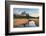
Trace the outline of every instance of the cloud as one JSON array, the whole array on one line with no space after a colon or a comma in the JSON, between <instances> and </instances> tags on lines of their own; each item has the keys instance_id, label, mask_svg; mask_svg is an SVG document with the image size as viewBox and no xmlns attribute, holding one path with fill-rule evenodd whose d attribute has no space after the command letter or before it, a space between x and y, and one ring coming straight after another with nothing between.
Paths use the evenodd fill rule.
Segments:
<instances>
[{"instance_id":1,"label":"cloud","mask_svg":"<svg viewBox=\"0 0 46 36\"><path fill-rule=\"evenodd\" d=\"M38 17L39 15L39 13L31 13L33 14L28 14L33 17Z\"/></svg>"}]
</instances>

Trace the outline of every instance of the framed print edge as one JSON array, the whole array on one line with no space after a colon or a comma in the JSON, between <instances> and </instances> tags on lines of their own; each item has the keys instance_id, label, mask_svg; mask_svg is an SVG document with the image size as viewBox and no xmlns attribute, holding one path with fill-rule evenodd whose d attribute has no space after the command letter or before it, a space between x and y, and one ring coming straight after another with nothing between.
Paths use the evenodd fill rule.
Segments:
<instances>
[{"instance_id":1,"label":"framed print edge","mask_svg":"<svg viewBox=\"0 0 46 36\"><path fill-rule=\"evenodd\" d=\"M45 3L39 3L39 2L37 3L37 2L20 2L20 1L5 1L5 35L19 35L20 34L22 35L22 34L38 34L38 33L45 33ZM9 11L11 10L9 9L10 7L9 7L10 4L22 3L22 4L25 3L26 4L26 3L30 5L29 3L37 5L36 4L42 5L42 13L43 13L42 17L44 18L42 19L43 27L42 27L42 31L33 31L33 32L30 32L28 31L28 32L12 32L12 33L9 33L10 32L9 29L11 29L9 28L11 26L9 25L10 21L9 21L10 19L9 18L11 17L9 16L10 15L10 12ZM15 3L15 2L17 2Z\"/></svg>"}]
</instances>

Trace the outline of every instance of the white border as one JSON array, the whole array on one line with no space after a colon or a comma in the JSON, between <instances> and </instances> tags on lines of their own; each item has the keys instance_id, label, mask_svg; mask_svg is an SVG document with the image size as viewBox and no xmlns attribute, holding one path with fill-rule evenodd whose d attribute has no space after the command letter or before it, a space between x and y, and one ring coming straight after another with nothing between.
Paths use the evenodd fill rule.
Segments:
<instances>
[{"instance_id":1,"label":"white border","mask_svg":"<svg viewBox=\"0 0 46 36\"><path fill-rule=\"evenodd\" d=\"M28 6L24 5L10 5L10 32L18 32L29 31L33 31L42 30L42 6L31 6L33 5L30 6L26 5ZM40 11L39 17L40 15L39 19L40 18L39 20L40 24L39 22L39 27L33 27L21 28L13 28L13 8L39 8L39 13Z\"/></svg>"}]
</instances>

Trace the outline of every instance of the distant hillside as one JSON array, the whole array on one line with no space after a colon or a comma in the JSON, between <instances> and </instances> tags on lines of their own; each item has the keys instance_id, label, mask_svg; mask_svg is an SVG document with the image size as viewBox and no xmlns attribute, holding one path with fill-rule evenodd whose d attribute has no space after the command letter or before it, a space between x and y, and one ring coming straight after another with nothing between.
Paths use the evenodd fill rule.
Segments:
<instances>
[{"instance_id":1,"label":"distant hillside","mask_svg":"<svg viewBox=\"0 0 46 36\"><path fill-rule=\"evenodd\" d=\"M38 17L33 17L28 15L24 16L20 15L15 15L14 13L14 18L40 18Z\"/></svg>"},{"instance_id":2,"label":"distant hillside","mask_svg":"<svg viewBox=\"0 0 46 36\"><path fill-rule=\"evenodd\" d=\"M38 17L33 17L28 14L28 13L23 12L20 14L14 14L14 18L40 18Z\"/></svg>"},{"instance_id":3,"label":"distant hillside","mask_svg":"<svg viewBox=\"0 0 46 36\"><path fill-rule=\"evenodd\" d=\"M29 18L38 18L40 17L35 17L29 16Z\"/></svg>"}]
</instances>

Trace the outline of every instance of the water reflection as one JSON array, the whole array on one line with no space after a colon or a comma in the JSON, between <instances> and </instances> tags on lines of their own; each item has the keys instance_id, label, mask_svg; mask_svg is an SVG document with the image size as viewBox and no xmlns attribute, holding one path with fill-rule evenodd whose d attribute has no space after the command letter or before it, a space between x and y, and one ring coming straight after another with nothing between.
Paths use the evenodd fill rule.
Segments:
<instances>
[{"instance_id":1,"label":"water reflection","mask_svg":"<svg viewBox=\"0 0 46 36\"><path fill-rule=\"evenodd\" d=\"M34 21L30 21L29 24L24 25L27 27L37 27Z\"/></svg>"}]
</instances>

